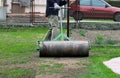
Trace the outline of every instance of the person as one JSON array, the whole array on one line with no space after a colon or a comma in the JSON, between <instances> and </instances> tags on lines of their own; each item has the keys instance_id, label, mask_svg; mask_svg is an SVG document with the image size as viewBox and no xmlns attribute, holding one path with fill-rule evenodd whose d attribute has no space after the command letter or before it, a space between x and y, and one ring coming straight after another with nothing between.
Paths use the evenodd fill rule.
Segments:
<instances>
[{"instance_id":1,"label":"person","mask_svg":"<svg viewBox=\"0 0 120 78\"><path fill-rule=\"evenodd\" d=\"M51 38L48 40L53 40L59 33L59 22L58 15L60 7L66 4L68 2L65 0L47 0L46 5L47 3L46 8L46 17L48 18L48 22L50 26L50 28L48 32L49 32L49 36L47 37Z\"/></svg>"}]
</instances>

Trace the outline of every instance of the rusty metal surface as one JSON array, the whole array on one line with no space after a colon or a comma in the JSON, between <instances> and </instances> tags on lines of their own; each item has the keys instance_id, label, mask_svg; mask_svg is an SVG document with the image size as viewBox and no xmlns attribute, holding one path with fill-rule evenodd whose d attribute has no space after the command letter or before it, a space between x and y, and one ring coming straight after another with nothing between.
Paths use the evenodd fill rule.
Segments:
<instances>
[{"instance_id":1,"label":"rusty metal surface","mask_svg":"<svg viewBox=\"0 0 120 78\"><path fill-rule=\"evenodd\" d=\"M88 41L46 41L44 42L40 42L40 55L38 56L43 57L82 57L80 56L84 57L89 55L89 45Z\"/></svg>"}]
</instances>

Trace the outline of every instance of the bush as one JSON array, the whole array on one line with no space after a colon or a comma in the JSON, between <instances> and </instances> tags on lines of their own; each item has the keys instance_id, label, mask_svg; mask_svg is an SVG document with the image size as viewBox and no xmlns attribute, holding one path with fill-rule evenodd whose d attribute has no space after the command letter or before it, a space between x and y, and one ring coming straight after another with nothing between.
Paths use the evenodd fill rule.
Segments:
<instances>
[{"instance_id":1,"label":"bush","mask_svg":"<svg viewBox=\"0 0 120 78\"><path fill-rule=\"evenodd\" d=\"M109 44L113 45L117 43L115 40L108 39L107 41L106 39L106 43Z\"/></svg>"}]
</instances>

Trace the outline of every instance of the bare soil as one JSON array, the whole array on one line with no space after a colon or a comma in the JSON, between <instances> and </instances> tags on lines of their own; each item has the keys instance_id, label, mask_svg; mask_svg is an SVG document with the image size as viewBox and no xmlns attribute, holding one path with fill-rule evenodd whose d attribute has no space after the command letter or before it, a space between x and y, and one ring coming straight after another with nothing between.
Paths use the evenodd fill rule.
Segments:
<instances>
[{"instance_id":1,"label":"bare soil","mask_svg":"<svg viewBox=\"0 0 120 78\"><path fill-rule=\"evenodd\" d=\"M81 29L74 29L72 32L71 36L73 40L89 40L91 44L95 45L95 40L97 39L97 35L101 35L103 39L104 43L105 42L108 40L112 40L118 42L114 45L120 45L120 35L119 37L120 33L120 30L86 30L82 29L82 31L86 32L85 33L84 35L86 36L82 36L80 33L80 31Z\"/></svg>"},{"instance_id":2,"label":"bare soil","mask_svg":"<svg viewBox=\"0 0 120 78\"><path fill-rule=\"evenodd\" d=\"M32 58L32 60L28 62L20 64L20 63L13 64L11 63L4 65L0 66L0 69L9 69L16 68L25 69L29 69L29 67L32 71L32 74L28 74L30 73L23 75L22 75L19 77L17 78L73 78L74 75L79 74L84 74L84 70L87 69L87 65L89 64L89 59L87 57L83 58L64 58L66 57L62 58L41 58L38 56L39 54L38 52L34 52L31 56L26 56L26 58ZM2 77L3 78L7 78L7 75L2 74L1 76L0 74L0 78ZM53 67L56 64L62 64L62 66L60 67ZM47 65L49 66L50 64L50 67L44 67L42 68L43 67L40 68L41 65ZM52 65L53 68L51 68ZM53 73L52 71L53 69Z\"/></svg>"},{"instance_id":3,"label":"bare soil","mask_svg":"<svg viewBox=\"0 0 120 78\"><path fill-rule=\"evenodd\" d=\"M87 67L87 66L89 62L87 61L90 61L86 58L87 59L81 58L45 58L43 59L47 62L44 62L44 64L52 64L50 63L54 64L58 63L56 64L63 64L63 67L62 67L57 70L61 72L56 73L46 74L41 74L36 76L36 78L73 78L74 75L79 74L83 74L84 73L83 70L88 68ZM43 62L41 62L42 63L43 65Z\"/></svg>"}]
</instances>

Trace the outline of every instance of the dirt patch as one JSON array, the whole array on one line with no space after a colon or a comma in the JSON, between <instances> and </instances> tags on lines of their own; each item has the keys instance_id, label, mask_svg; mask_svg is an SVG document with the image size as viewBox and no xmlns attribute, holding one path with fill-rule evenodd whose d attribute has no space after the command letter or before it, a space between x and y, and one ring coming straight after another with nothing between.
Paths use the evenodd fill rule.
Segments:
<instances>
[{"instance_id":1,"label":"dirt patch","mask_svg":"<svg viewBox=\"0 0 120 78\"><path fill-rule=\"evenodd\" d=\"M101 35L101 37L102 37L104 42L107 42L107 40L112 40L118 42L114 45L120 45L120 39L119 34L120 36L119 32L120 34L120 30L90 30L78 29L74 29L72 32L71 36L73 40L89 40L90 42L90 43L95 45L95 41L97 37L97 35ZM80 30L84 31L84 33L80 32ZM84 36L80 35L82 34L86 35Z\"/></svg>"},{"instance_id":2,"label":"dirt patch","mask_svg":"<svg viewBox=\"0 0 120 78\"><path fill-rule=\"evenodd\" d=\"M6 65L2 65L1 64L0 69L7 69L18 68L23 69L27 69L31 68L30 69L35 71L30 71L36 74L37 75L36 78L73 78L74 75L79 74L83 74L85 69L87 69L87 65L89 64L89 59L87 57L83 58L64 58L66 57L62 58L41 58L37 55L39 55L39 52L36 52L32 53L32 54L25 57L21 57L21 59L24 58L26 58L27 61L29 57L30 59L31 60L25 63L22 63L22 64L18 62L15 64L11 64L11 63ZM23 75L17 78L35 78L32 76L28 73L28 74Z\"/></svg>"},{"instance_id":3,"label":"dirt patch","mask_svg":"<svg viewBox=\"0 0 120 78\"><path fill-rule=\"evenodd\" d=\"M87 57L85 58L41 58L45 60L43 62L42 60L40 64L45 64L49 65L54 64L62 64L63 66L57 69L58 71L58 72L50 74L49 73L49 72L45 74L40 74L39 76L39 74L35 77L38 78L73 78L74 75L79 74L83 74L84 73L83 70L87 69L87 65L89 64L89 61ZM48 69L49 71L49 68Z\"/></svg>"},{"instance_id":4,"label":"dirt patch","mask_svg":"<svg viewBox=\"0 0 120 78\"><path fill-rule=\"evenodd\" d=\"M72 78L71 75L65 74L47 74L45 75L39 75L35 77L37 78Z\"/></svg>"}]
</instances>

